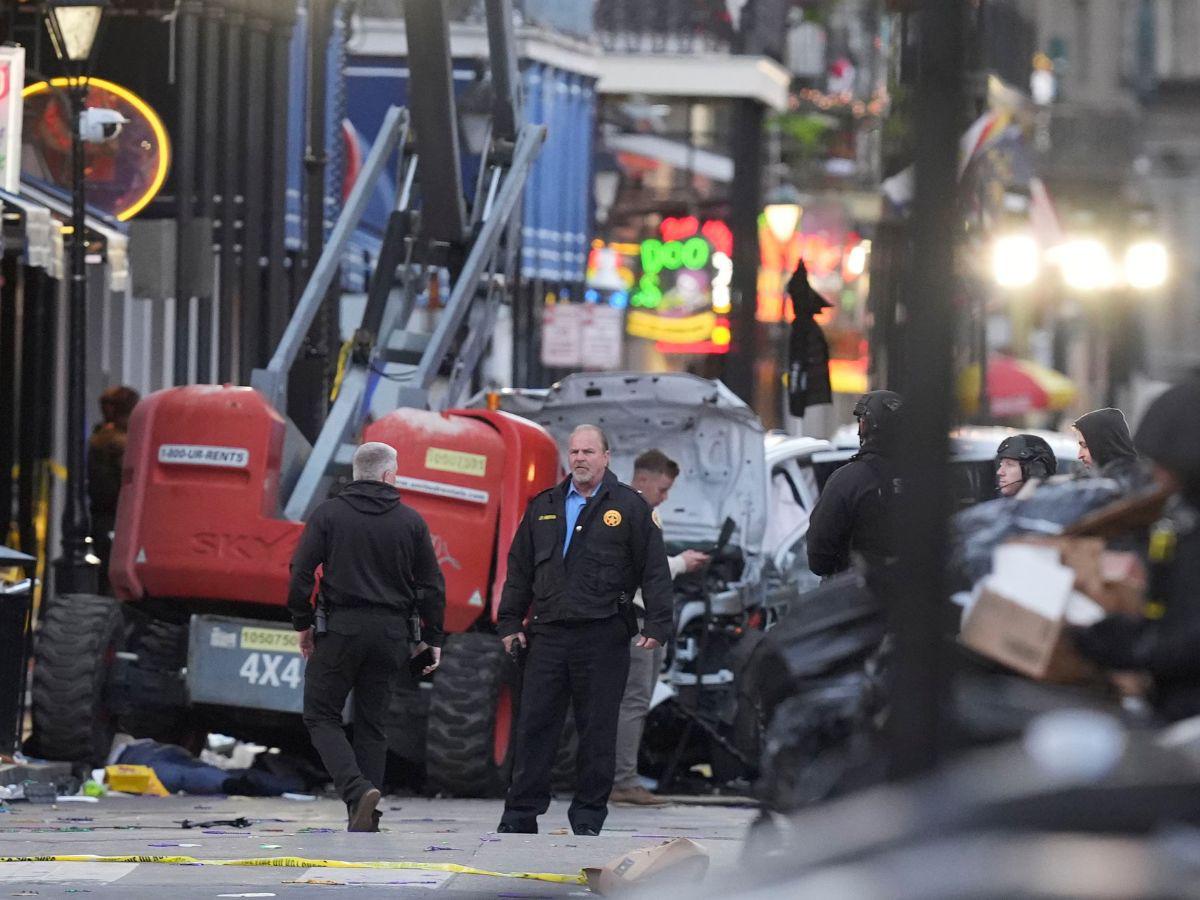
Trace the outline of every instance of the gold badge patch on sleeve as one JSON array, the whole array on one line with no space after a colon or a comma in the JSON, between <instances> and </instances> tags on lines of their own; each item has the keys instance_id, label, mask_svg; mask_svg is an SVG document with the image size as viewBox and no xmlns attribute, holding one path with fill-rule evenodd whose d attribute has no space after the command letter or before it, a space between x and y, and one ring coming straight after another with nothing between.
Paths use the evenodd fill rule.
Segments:
<instances>
[{"instance_id":1,"label":"gold badge patch on sleeve","mask_svg":"<svg viewBox=\"0 0 1200 900\"><path fill-rule=\"evenodd\" d=\"M614 509L611 509L604 512L602 520L606 526L615 527L621 524L622 518L620 512Z\"/></svg>"},{"instance_id":2,"label":"gold badge patch on sleeve","mask_svg":"<svg viewBox=\"0 0 1200 900\"><path fill-rule=\"evenodd\" d=\"M653 524L661 530L662 528L662 521L657 509L653 509L651 517Z\"/></svg>"}]
</instances>

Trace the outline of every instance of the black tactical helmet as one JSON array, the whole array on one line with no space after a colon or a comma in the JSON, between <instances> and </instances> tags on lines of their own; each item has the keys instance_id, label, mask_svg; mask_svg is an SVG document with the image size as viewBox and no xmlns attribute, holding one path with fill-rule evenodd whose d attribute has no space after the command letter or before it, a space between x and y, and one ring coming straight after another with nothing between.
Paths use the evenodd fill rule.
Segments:
<instances>
[{"instance_id":1,"label":"black tactical helmet","mask_svg":"<svg viewBox=\"0 0 1200 900\"><path fill-rule=\"evenodd\" d=\"M867 434L893 430L899 419L899 412L903 403L901 396L895 392L884 390L877 390L863 394L852 411L856 419L865 421Z\"/></svg>"},{"instance_id":2,"label":"black tactical helmet","mask_svg":"<svg viewBox=\"0 0 1200 900\"><path fill-rule=\"evenodd\" d=\"M1043 479L1055 474L1057 467L1057 460L1051 447L1045 440L1035 435L1027 434L1018 434L1006 438L1000 445L996 454L997 461L1003 459L1016 460L1020 465L1023 479L1037 478Z\"/></svg>"}]
</instances>

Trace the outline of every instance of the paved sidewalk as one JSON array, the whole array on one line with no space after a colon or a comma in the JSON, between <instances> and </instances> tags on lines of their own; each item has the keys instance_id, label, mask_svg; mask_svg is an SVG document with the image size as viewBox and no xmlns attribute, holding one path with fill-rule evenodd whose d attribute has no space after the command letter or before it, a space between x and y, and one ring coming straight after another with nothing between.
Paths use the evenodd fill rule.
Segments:
<instances>
[{"instance_id":1,"label":"paved sidewalk","mask_svg":"<svg viewBox=\"0 0 1200 900\"><path fill-rule=\"evenodd\" d=\"M381 834L346 834L344 806L334 799L306 802L266 799L174 796L169 798L108 797L95 804L66 802L50 807L16 803L0 816L0 857L21 857L87 854L107 856L188 856L204 859L299 857L310 860L375 861L451 864L504 873L532 872L576 876L582 867L598 865L623 852L683 835L698 841L711 853L711 876L733 872L753 808L729 805L677 805L651 809L612 807L604 834L594 838L574 837L567 827L565 802L555 802L542 821L542 835L494 835L501 801L436 800L406 797L386 798L380 807L384 814ZM80 893L134 898L247 896L304 897L354 887L353 896L419 897L434 889L455 896L530 898L590 895L585 885L448 872L381 868L277 867L212 867L142 863L0 863L0 896L72 897ZM205 829L181 829L180 820L205 821L239 817L253 821L248 829L221 825Z\"/></svg>"}]
</instances>

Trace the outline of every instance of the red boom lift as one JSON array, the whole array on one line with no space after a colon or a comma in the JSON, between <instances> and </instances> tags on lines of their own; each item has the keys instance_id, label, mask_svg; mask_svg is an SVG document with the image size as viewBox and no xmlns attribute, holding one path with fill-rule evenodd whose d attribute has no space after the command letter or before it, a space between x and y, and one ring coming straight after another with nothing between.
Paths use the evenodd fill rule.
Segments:
<instances>
[{"instance_id":1,"label":"red boom lift","mask_svg":"<svg viewBox=\"0 0 1200 900\"><path fill-rule=\"evenodd\" d=\"M117 598L77 595L54 597L40 625L33 682L35 736L42 755L91 763L103 760L116 723L135 734L174 740L190 728L277 741L298 733L303 668L284 607L290 557L307 515L347 473L349 458L359 440L380 440L398 449L400 494L428 521L446 578L448 642L430 690L398 684L393 749L426 769L429 788L464 796L490 795L502 787L509 753L513 673L493 630L510 542L530 497L555 482L560 469L555 444L540 426L500 411L458 409L492 334L497 308L514 285L522 189L545 135L544 126L520 125L510 0L487 0L495 107L491 137L472 204L463 201L447 23L441 0L410 0L405 4L412 86L410 108L391 109L275 354L248 387L207 385L170 388L143 399L132 416L110 573ZM381 174L397 154L397 198L336 399L317 441L310 447L284 415L288 372L336 274L339 258ZM438 315L417 315L420 300L439 271L447 272L453 289ZM398 407L381 413L375 395L381 384L397 392Z\"/></svg>"}]
</instances>

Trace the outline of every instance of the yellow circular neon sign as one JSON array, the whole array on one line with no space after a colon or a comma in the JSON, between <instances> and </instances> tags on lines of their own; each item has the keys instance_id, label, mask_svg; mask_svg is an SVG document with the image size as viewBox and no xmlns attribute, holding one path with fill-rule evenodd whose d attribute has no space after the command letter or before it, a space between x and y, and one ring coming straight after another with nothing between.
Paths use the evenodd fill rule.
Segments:
<instances>
[{"instance_id":1,"label":"yellow circular neon sign","mask_svg":"<svg viewBox=\"0 0 1200 900\"><path fill-rule=\"evenodd\" d=\"M129 108L120 110L131 120L131 126L140 118L153 137L153 145L148 141L142 140L139 148L145 151L152 167L144 186L137 187L135 196L126 199L110 212L120 221L127 221L136 215L156 196L166 179L170 162L170 140L164 124L154 109L139 96L121 85L99 78L87 78L88 89L108 93ZM41 81L30 84L23 90L23 98L28 99L48 92L52 88L67 88L72 80L61 76L48 82ZM63 135L54 135L61 140Z\"/></svg>"}]
</instances>

